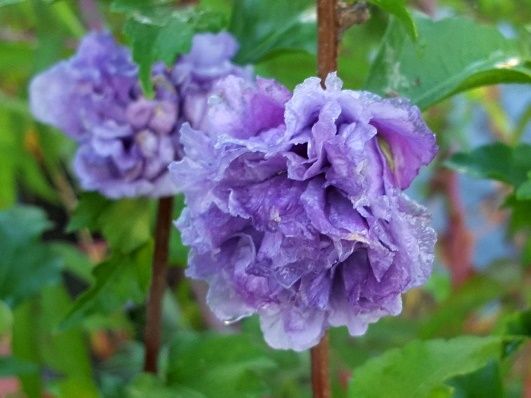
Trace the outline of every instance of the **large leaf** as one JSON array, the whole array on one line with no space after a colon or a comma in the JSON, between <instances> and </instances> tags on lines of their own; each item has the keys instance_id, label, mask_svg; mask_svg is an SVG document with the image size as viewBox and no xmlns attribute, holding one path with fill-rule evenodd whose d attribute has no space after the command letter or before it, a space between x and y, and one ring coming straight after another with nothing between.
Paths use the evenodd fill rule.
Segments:
<instances>
[{"instance_id":1,"label":"large leaf","mask_svg":"<svg viewBox=\"0 0 531 398\"><path fill-rule=\"evenodd\" d=\"M44 287L59 280L62 261L49 247L40 242L39 238L42 232L49 228L50 224L45 215L40 209L29 207L16 207L0 213L0 299L4 301L11 306L15 306L25 299L35 294Z\"/></svg>"},{"instance_id":2,"label":"large leaf","mask_svg":"<svg viewBox=\"0 0 531 398\"><path fill-rule=\"evenodd\" d=\"M496 28L483 26L463 18L451 18L435 21L419 16L414 16L419 33L419 40L413 41L399 22L391 21L368 77L365 88L382 95L401 95L407 97L421 108L424 109L455 93L479 86L499 83L530 82L529 57L526 49L521 48L518 42L505 38Z\"/></svg>"},{"instance_id":3,"label":"large leaf","mask_svg":"<svg viewBox=\"0 0 531 398\"><path fill-rule=\"evenodd\" d=\"M444 384L449 379L475 371L487 365L491 361L501 359L505 339L498 337L479 337L465 336L447 340L414 341L402 348L391 350L380 356L368 361L365 365L355 370L349 390L349 396L353 398L429 398L435 391L444 397L449 397L451 390Z\"/></svg>"},{"instance_id":4,"label":"large leaf","mask_svg":"<svg viewBox=\"0 0 531 398\"><path fill-rule=\"evenodd\" d=\"M313 3L308 0L270 0L266 1L258 0L240 0L235 2L229 29L238 39L240 46L240 50L237 56L237 61L241 63L256 63L275 52L283 50L300 50L315 53L316 47L316 22L304 17L304 12L311 9Z\"/></svg>"},{"instance_id":5,"label":"large leaf","mask_svg":"<svg viewBox=\"0 0 531 398\"><path fill-rule=\"evenodd\" d=\"M469 174L476 177L493 179L508 183L516 187L526 182L529 171L531 171L531 145L523 143L515 147L510 147L505 144L499 142L482 146L469 153L458 153L454 155L447 161L447 165L455 169L460 172Z\"/></svg>"}]
</instances>

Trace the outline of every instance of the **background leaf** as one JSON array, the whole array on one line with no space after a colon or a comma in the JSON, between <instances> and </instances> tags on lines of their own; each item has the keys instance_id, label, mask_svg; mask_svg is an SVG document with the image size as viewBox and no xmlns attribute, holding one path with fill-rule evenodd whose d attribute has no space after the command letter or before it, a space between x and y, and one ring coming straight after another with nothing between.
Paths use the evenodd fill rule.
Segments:
<instances>
[{"instance_id":1,"label":"background leaf","mask_svg":"<svg viewBox=\"0 0 531 398\"><path fill-rule=\"evenodd\" d=\"M406 2L403 0L369 0L369 2L376 5L384 10L389 13L395 16L399 22L403 24L412 39L416 39L418 36L417 28L414 19L407 9L406 6Z\"/></svg>"},{"instance_id":2,"label":"background leaf","mask_svg":"<svg viewBox=\"0 0 531 398\"><path fill-rule=\"evenodd\" d=\"M266 2L261 0L240 0L235 2L229 29L236 37L240 44L240 50L236 58L237 62L244 64L257 62L276 52L283 50L292 50L307 51L314 54L316 50L316 31L314 15L314 4L309 0L293 0L289 1L279 0L270 0Z\"/></svg>"},{"instance_id":3,"label":"background leaf","mask_svg":"<svg viewBox=\"0 0 531 398\"><path fill-rule=\"evenodd\" d=\"M500 83L531 82L528 51L522 48L517 41L506 39L496 28L484 26L463 18L451 18L435 21L419 16L414 16L419 33L419 40L414 41L410 38L402 25L395 20L390 23L368 77L365 89L384 95L403 95L423 109L428 107L455 93L479 86Z\"/></svg>"},{"instance_id":4,"label":"background leaf","mask_svg":"<svg viewBox=\"0 0 531 398\"><path fill-rule=\"evenodd\" d=\"M445 381L453 377L469 373L485 366L492 360L500 359L502 353L503 339L499 337L477 337L468 336L445 340L415 341L408 344L403 348L391 350L380 356L370 360L363 366L355 370L349 390L349 397L369 398L373 397L378 398L384 397L391 398L425 398L430 397L432 392L444 386Z\"/></svg>"},{"instance_id":5,"label":"background leaf","mask_svg":"<svg viewBox=\"0 0 531 398\"><path fill-rule=\"evenodd\" d=\"M513 148L500 142L496 143L482 146L469 153L459 153L455 154L447 161L447 165L457 170L462 173L466 173L476 177L494 179L510 184L517 187L526 182L529 171L531 171L531 144L522 143Z\"/></svg>"},{"instance_id":6,"label":"background leaf","mask_svg":"<svg viewBox=\"0 0 531 398\"><path fill-rule=\"evenodd\" d=\"M25 299L35 294L43 287L59 280L62 263L62 259L54 253L49 246L44 245L39 240L40 234L51 226L42 210L31 207L16 207L0 213L0 299L11 306L15 306Z\"/></svg>"}]
</instances>

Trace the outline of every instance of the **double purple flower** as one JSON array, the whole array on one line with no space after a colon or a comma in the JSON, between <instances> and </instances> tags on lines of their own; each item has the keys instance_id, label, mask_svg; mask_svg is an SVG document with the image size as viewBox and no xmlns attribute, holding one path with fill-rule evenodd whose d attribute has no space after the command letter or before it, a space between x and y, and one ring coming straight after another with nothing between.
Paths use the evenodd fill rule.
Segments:
<instances>
[{"instance_id":1,"label":"double purple flower","mask_svg":"<svg viewBox=\"0 0 531 398\"><path fill-rule=\"evenodd\" d=\"M180 148L178 133L182 123L187 122L194 126L200 125L210 90L215 81L229 74L237 74L252 79L251 71L236 66L229 61L237 51L237 43L228 33L210 34L199 34L194 37L190 53L180 57L172 70L167 70L162 64L154 65L152 77L156 95L153 99L145 98L140 87L137 67L133 62L128 49L119 46L108 33L91 33L83 39L75 55L35 77L30 86L30 96L31 108L36 118L61 130L80 143L74 162L74 168L82 187L87 190L95 190L110 198L145 196L159 197L174 194L177 190L169 177L167 167L170 162L179 158Z\"/></svg>"},{"instance_id":2,"label":"double purple flower","mask_svg":"<svg viewBox=\"0 0 531 398\"><path fill-rule=\"evenodd\" d=\"M219 318L229 322L257 313L267 342L274 348L304 350L317 344L328 326L346 326L352 335L362 335L371 323L386 315L397 315L401 310L401 293L426 281L431 271L436 236L425 209L410 199L402 192L417 174L420 167L430 162L437 151L434 136L423 121L419 110L404 99L383 99L373 94L342 89L342 81L334 74L329 74L324 90L317 78L308 78L291 93L276 82L259 78L254 82L231 75L214 85L206 116L196 128L187 124L180 129L184 155L181 161L172 163L170 170L179 191L184 192L187 205L177 223L185 243L190 246L188 276L209 282L208 303Z\"/></svg>"}]
</instances>

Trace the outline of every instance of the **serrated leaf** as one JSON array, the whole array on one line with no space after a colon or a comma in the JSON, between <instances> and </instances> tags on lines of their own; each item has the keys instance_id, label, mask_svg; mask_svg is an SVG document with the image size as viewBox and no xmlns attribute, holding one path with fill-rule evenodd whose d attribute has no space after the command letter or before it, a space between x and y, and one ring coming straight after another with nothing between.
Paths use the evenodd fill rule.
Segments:
<instances>
[{"instance_id":1,"label":"serrated leaf","mask_svg":"<svg viewBox=\"0 0 531 398\"><path fill-rule=\"evenodd\" d=\"M369 0L369 2L376 5L381 8L385 11L395 16L399 22L403 24L412 39L416 39L418 36L417 28L414 19L407 9L406 4L404 0Z\"/></svg>"},{"instance_id":2,"label":"serrated leaf","mask_svg":"<svg viewBox=\"0 0 531 398\"><path fill-rule=\"evenodd\" d=\"M415 20L420 37L416 42L411 39L401 23L394 19L389 25L366 82L365 89L383 95L403 95L424 110L428 107L456 93L478 86L502 83L514 83L531 82L528 50L515 40L506 39L495 27L483 26L464 18L450 18L434 21L415 14Z\"/></svg>"},{"instance_id":3,"label":"serrated leaf","mask_svg":"<svg viewBox=\"0 0 531 398\"><path fill-rule=\"evenodd\" d=\"M522 143L515 147L510 147L507 145L499 142L482 146L469 153L456 153L445 163L450 167L462 173L466 173L477 177L495 179L512 185L517 187L526 181L528 173L531 169L531 145Z\"/></svg>"},{"instance_id":4,"label":"serrated leaf","mask_svg":"<svg viewBox=\"0 0 531 398\"><path fill-rule=\"evenodd\" d=\"M236 37L240 45L240 50L236 57L237 62L244 64L249 63L256 63L276 52L283 50L296 50L316 53L316 22L310 18L304 18L304 13L309 11L310 16L313 9L313 3L308 0L271 0L266 2L261 0L238 0L234 5L229 29Z\"/></svg>"},{"instance_id":5,"label":"serrated leaf","mask_svg":"<svg viewBox=\"0 0 531 398\"><path fill-rule=\"evenodd\" d=\"M485 366L491 361L500 360L505 339L498 337L480 337L464 336L448 340L414 341L399 349L393 349L376 358L370 360L364 365L354 370L353 378L349 387L349 397L378 398L429 398L434 391L439 391L450 378L470 373Z\"/></svg>"},{"instance_id":6,"label":"serrated leaf","mask_svg":"<svg viewBox=\"0 0 531 398\"><path fill-rule=\"evenodd\" d=\"M40 209L29 207L16 207L9 210L0 212L0 265L0 299L4 301L11 306L15 306L25 299L35 294L44 287L60 279L62 260L47 246L40 242L39 237L50 225L45 215Z\"/></svg>"},{"instance_id":7,"label":"serrated leaf","mask_svg":"<svg viewBox=\"0 0 531 398\"><path fill-rule=\"evenodd\" d=\"M141 302L145 297L149 283L151 264L152 243L145 245L129 255L117 254L95 268L93 274L94 282L73 304L59 326L60 330L66 330L77 324L87 317L97 313L108 313L115 310L128 301Z\"/></svg>"}]
</instances>

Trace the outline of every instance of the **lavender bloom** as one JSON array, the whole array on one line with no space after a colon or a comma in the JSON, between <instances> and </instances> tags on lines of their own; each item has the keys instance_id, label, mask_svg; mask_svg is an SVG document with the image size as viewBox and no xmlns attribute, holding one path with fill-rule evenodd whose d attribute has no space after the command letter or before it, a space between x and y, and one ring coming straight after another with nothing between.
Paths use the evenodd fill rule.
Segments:
<instances>
[{"instance_id":1,"label":"lavender bloom","mask_svg":"<svg viewBox=\"0 0 531 398\"><path fill-rule=\"evenodd\" d=\"M170 169L179 190L185 193L187 205L177 223L184 241L190 248L188 276L209 282L208 303L218 317L229 322L258 313L266 341L274 348L303 350L316 345L328 326L346 326L352 335L362 335L371 323L386 315L397 315L401 310L401 293L426 281L431 271L435 236L426 210L402 193L422 166L430 162L437 150L434 136L423 122L419 110L403 99L383 99L372 94L341 89L342 81L331 73L323 90L317 77L308 79L297 87L292 95L276 82L260 79L253 83L237 77L228 77L215 85L202 132L185 125L181 130L184 155L182 160L171 164Z\"/></svg>"},{"instance_id":2,"label":"lavender bloom","mask_svg":"<svg viewBox=\"0 0 531 398\"><path fill-rule=\"evenodd\" d=\"M207 33L198 34L194 36L190 52L180 57L172 71L172 79L181 94L182 102L181 106L183 118L194 128L200 128L207 108L207 101L213 85L219 79L229 75L237 75L252 81L253 77L252 68L248 67L243 68L235 65L231 61L238 49L238 45L234 37L225 31L217 34Z\"/></svg>"},{"instance_id":3,"label":"lavender bloom","mask_svg":"<svg viewBox=\"0 0 531 398\"><path fill-rule=\"evenodd\" d=\"M167 170L168 163L179 158L180 148L178 133L180 125L185 121L199 125L201 121L201 111L192 111L192 105L200 98L204 103L215 80L239 69L232 65L229 60L237 49L237 44L228 33L195 35L191 53L181 57L171 72L161 63L153 67L152 78L156 93L153 101L143 97L138 78L138 68L133 62L127 49L118 45L108 33L91 33L83 39L76 54L71 58L58 64L34 78L30 86L31 109L37 118L60 129L80 143L74 162L74 168L83 189L100 191L103 195L113 198L143 196L161 197L174 194L176 190ZM208 55L214 50L214 58Z\"/></svg>"}]
</instances>

